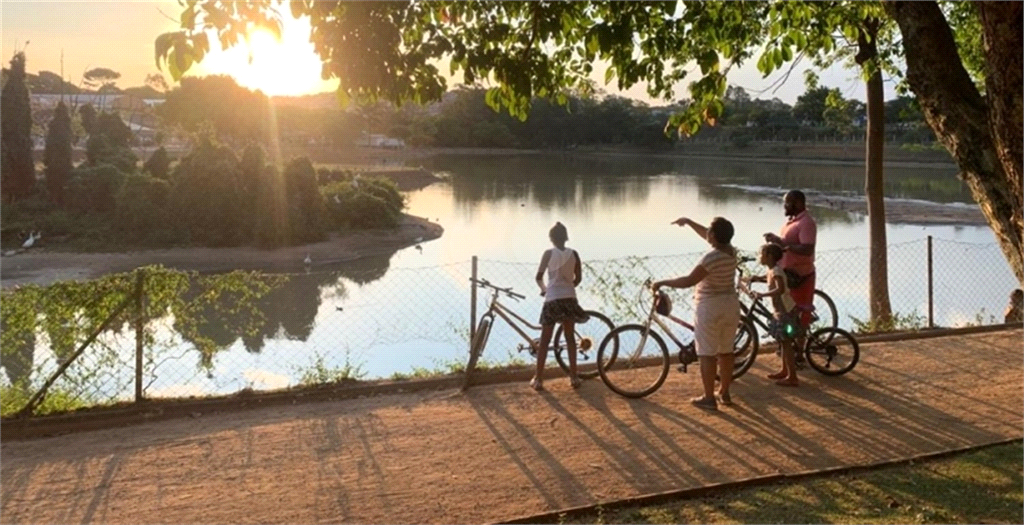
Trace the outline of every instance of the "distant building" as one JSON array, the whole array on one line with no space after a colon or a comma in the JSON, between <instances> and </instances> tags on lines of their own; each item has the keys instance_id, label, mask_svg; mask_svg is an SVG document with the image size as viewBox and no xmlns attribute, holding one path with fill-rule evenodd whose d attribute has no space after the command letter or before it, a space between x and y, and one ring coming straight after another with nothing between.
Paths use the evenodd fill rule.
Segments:
<instances>
[{"instance_id":1,"label":"distant building","mask_svg":"<svg viewBox=\"0 0 1024 525\"><path fill-rule=\"evenodd\" d=\"M401 149L405 147L405 142L401 139L392 138L379 134L364 134L355 141L354 145L388 149Z\"/></svg>"}]
</instances>

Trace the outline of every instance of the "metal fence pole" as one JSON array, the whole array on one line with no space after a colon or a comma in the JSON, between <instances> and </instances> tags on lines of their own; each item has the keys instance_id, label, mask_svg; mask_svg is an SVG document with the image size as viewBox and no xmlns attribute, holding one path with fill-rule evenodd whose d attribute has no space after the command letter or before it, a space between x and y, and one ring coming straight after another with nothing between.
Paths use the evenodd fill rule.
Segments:
<instances>
[{"instance_id":1,"label":"metal fence pole","mask_svg":"<svg viewBox=\"0 0 1024 525\"><path fill-rule=\"evenodd\" d=\"M475 283L478 277L477 272L477 265L478 259L476 255L472 256L471 273L471 277L474 281L471 281L470 327L470 335L469 340L470 352L472 352L472 342L475 335L476 327L476 315L477 293L477 287Z\"/></svg>"},{"instance_id":2,"label":"metal fence pole","mask_svg":"<svg viewBox=\"0 0 1024 525\"><path fill-rule=\"evenodd\" d=\"M143 359L145 332L145 321L144 270L139 270L137 273L135 296L136 304L136 321L135 325L136 339L135 366L135 403L143 401L142 375L143 371Z\"/></svg>"},{"instance_id":3,"label":"metal fence pole","mask_svg":"<svg viewBox=\"0 0 1024 525\"><path fill-rule=\"evenodd\" d=\"M930 234L927 238L927 268L928 290L928 328L935 328L933 313L934 298L933 285L933 260L932 237Z\"/></svg>"}]
</instances>

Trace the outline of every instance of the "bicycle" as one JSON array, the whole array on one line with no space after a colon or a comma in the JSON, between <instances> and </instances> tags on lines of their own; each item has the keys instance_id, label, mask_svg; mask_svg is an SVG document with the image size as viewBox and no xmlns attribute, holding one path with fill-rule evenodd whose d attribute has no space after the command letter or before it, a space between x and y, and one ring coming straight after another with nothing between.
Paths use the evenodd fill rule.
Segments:
<instances>
[{"instance_id":1,"label":"bicycle","mask_svg":"<svg viewBox=\"0 0 1024 525\"><path fill-rule=\"evenodd\" d=\"M698 361L695 346L693 325L671 314L670 301L666 304L668 296L662 292L655 293L648 278L643 284L640 295L646 290L651 292L652 301L645 320L638 324L627 324L615 328L602 340L597 353L598 372L602 380L613 391L627 398L640 398L650 395L659 389L666 379L669 371L670 356L665 341L652 325L656 326L678 346L682 372L686 372L687 365ZM734 366L733 379L738 378L748 371L756 358L759 344L756 329L741 317L734 343L734 354L737 358ZM664 321L663 316L681 327L674 330Z\"/></svg>"},{"instance_id":2,"label":"bicycle","mask_svg":"<svg viewBox=\"0 0 1024 525\"><path fill-rule=\"evenodd\" d=\"M859 345L851 333L836 326L826 326L804 329L798 322L791 326L792 332L791 337L795 340L804 339L803 347L795 349L798 356L802 356L805 362L821 374L832 376L842 375L852 370L859 360ZM756 325L766 332L770 332L769 326L775 315L749 287L749 276L741 275L737 287L741 294L751 300L750 306L741 303L744 317L751 326ZM813 304L811 308L812 320L816 318ZM842 351L848 348L850 354L848 358Z\"/></svg>"},{"instance_id":3,"label":"bicycle","mask_svg":"<svg viewBox=\"0 0 1024 525\"><path fill-rule=\"evenodd\" d=\"M539 337L531 337L523 327L538 332L543 328L530 322L499 301L500 294L515 300L525 299L524 295L513 292L511 287L505 288L499 287L486 280L470 278L475 286L492 290L488 308L480 318L471 341L471 354L468 369L472 369L486 346L495 318L501 318L519 334L526 342L517 346L517 352L528 351L535 359L540 343ZM614 324L604 314L591 310L584 310L589 317L588 322L576 324L575 330L577 345L577 376L584 380L599 376L597 370L580 370L584 368L592 368L589 361L597 352L591 352L594 341L603 339L614 328ZM553 352L558 365L567 374L571 373L568 362L568 347L562 327L558 325L553 335L549 348Z\"/></svg>"}]
</instances>

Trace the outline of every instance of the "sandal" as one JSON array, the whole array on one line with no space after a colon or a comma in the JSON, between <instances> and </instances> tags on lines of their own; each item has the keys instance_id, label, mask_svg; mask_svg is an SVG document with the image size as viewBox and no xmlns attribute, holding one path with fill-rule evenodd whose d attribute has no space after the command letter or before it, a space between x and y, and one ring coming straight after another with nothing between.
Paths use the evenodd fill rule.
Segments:
<instances>
[{"instance_id":1,"label":"sandal","mask_svg":"<svg viewBox=\"0 0 1024 525\"><path fill-rule=\"evenodd\" d=\"M582 381L578 376L574 375L570 377L570 384L573 389L577 389L581 387L582 383Z\"/></svg>"},{"instance_id":2,"label":"sandal","mask_svg":"<svg viewBox=\"0 0 1024 525\"><path fill-rule=\"evenodd\" d=\"M696 397L691 399L691 404L698 408L711 411L717 411L717 403L714 397L708 398L702 397Z\"/></svg>"},{"instance_id":3,"label":"sandal","mask_svg":"<svg viewBox=\"0 0 1024 525\"><path fill-rule=\"evenodd\" d=\"M724 406L731 406L733 405L730 394L728 392L724 393L721 393L716 396L718 403Z\"/></svg>"},{"instance_id":4,"label":"sandal","mask_svg":"<svg viewBox=\"0 0 1024 525\"><path fill-rule=\"evenodd\" d=\"M799 381L796 379L781 379L777 381L776 380L775 384L780 386L795 387L799 386Z\"/></svg>"},{"instance_id":5,"label":"sandal","mask_svg":"<svg viewBox=\"0 0 1024 525\"><path fill-rule=\"evenodd\" d=\"M774 380L779 380L783 379L788 376L787 375L786 373L782 372L775 372L777 373L772 373L767 375L768 378Z\"/></svg>"},{"instance_id":6,"label":"sandal","mask_svg":"<svg viewBox=\"0 0 1024 525\"><path fill-rule=\"evenodd\" d=\"M535 377L530 380L529 385L532 389L539 392L544 390L543 381L537 377Z\"/></svg>"}]
</instances>

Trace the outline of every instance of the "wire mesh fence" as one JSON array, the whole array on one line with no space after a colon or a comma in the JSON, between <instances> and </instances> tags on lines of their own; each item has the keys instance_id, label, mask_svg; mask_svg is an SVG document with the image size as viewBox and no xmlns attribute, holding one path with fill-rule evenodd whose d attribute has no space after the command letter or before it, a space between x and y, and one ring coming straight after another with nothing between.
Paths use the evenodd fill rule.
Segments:
<instances>
[{"instance_id":1,"label":"wire mesh fence","mask_svg":"<svg viewBox=\"0 0 1024 525\"><path fill-rule=\"evenodd\" d=\"M13 295L26 290L7 292L2 296L4 337L0 356L3 416L17 413L55 377L38 406L30 408L35 414L150 398L227 395L247 390L267 390L361 379L402 378L461 370L467 360L472 319L484 313L489 296L481 289L473 306L472 260L435 267L314 271L287 275L287 281L262 291L239 284L206 289L195 283L182 293L179 305L159 310L157 294L167 293L154 279L147 280L138 298L131 278L106 288L109 302L134 297L126 311L109 318L59 316ZM891 306L904 328L1000 323L1008 295L1018 285L997 244L974 244L928 238L887 247ZM647 304L642 285L646 278L664 279L688 274L703 254L689 254L584 261L583 281L577 291L582 307L605 313L616 325L641 319ZM870 317L868 248L852 248L817 253L817 286L835 300L841 327L855 330ZM525 295L523 301L502 300L512 309L535 324L544 301L535 282L536 264L482 259L475 264L475 276ZM493 328L481 362L488 364L530 363L521 335L499 321ZM672 290L675 316L692 319L692 290ZM31 330L10 333L20 316L31 321ZM747 263L748 271L764 273L755 263Z\"/></svg>"}]
</instances>

